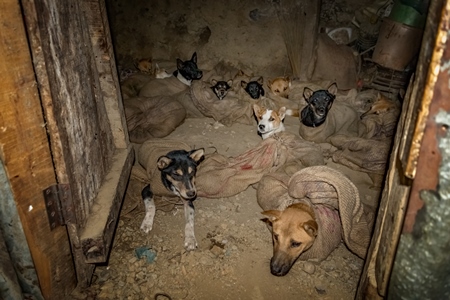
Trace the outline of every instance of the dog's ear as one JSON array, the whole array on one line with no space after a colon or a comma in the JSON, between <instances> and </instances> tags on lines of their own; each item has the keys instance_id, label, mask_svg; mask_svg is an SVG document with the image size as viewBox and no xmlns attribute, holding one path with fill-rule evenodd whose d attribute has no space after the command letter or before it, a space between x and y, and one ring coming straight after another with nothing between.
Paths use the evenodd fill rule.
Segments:
<instances>
[{"instance_id":1,"label":"dog's ear","mask_svg":"<svg viewBox=\"0 0 450 300\"><path fill-rule=\"evenodd\" d=\"M241 87L245 89L247 86L249 84L245 81L241 81Z\"/></svg>"},{"instance_id":2,"label":"dog's ear","mask_svg":"<svg viewBox=\"0 0 450 300\"><path fill-rule=\"evenodd\" d=\"M273 80L269 79L268 79L267 83L267 87L270 89L272 89Z\"/></svg>"},{"instance_id":3,"label":"dog's ear","mask_svg":"<svg viewBox=\"0 0 450 300\"><path fill-rule=\"evenodd\" d=\"M170 164L172 160L169 158L165 156L161 156L158 160L157 162L157 166L159 170L163 170L164 169Z\"/></svg>"},{"instance_id":4,"label":"dog's ear","mask_svg":"<svg viewBox=\"0 0 450 300\"><path fill-rule=\"evenodd\" d=\"M317 236L318 226L317 222L313 220L308 220L308 221L301 224L301 225L306 232L312 237L313 237Z\"/></svg>"},{"instance_id":5,"label":"dog's ear","mask_svg":"<svg viewBox=\"0 0 450 300\"><path fill-rule=\"evenodd\" d=\"M195 63L196 65L197 63L197 55L195 51L192 56L191 61Z\"/></svg>"},{"instance_id":6,"label":"dog's ear","mask_svg":"<svg viewBox=\"0 0 450 300\"><path fill-rule=\"evenodd\" d=\"M239 70L237 74L237 76L244 76L245 75L243 71L244 70Z\"/></svg>"},{"instance_id":7,"label":"dog's ear","mask_svg":"<svg viewBox=\"0 0 450 300\"><path fill-rule=\"evenodd\" d=\"M181 59L177 58L177 69L182 69L184 67L184 63Z\"/></svg>"},{"instance_id":8,"label":"dog's ear","mask_svg":"<svg viewBox=\"0 0 450 300\"><path fill-rule=\"evenodd\" d=\"M313 95L314 91L311 89L307 87L305 87L304 90L303 95L306 101L309 103L308 99Z\"/></svg>"},{"instance_id":9,"label":"dog's ear","mask_svg":"<svg viewBox=\"0 0 450 300\"><path fill-rule=\"evenodd\" d=\"M213 79L211 79L211 85L214 86L217 84L217 80Z\"/></svg>"},{"instance_id":10,"label":"dog's ear","mask_svg":"<svg viewBox=\"0 0 450 300\"><path fill-rule=\"evenodd\" d=\"M261 76L257 79L257 83L261 85L263 85L263 77Z\"/></svg>"},{"instance_id":11,"label":"dog's ear","mask_svg":"<svg viewBox=\"0 0 450 300\"><path fill-rule=\"evenodd\" d=\"M191 157L196 163L200 163L204 158L204 149L202 148L194 150L193 150L189 152L190 159Z\"/></svg>"},{"instance_id":12,"label":"dog's ear","mask_svg":"<svg viewBox=\"0 0 450 300\"><path fill-rule=\"evenodd\" d=\"M271 223L272 223L278 219L279 219L280 216L282 212L278 210L267 210L269 211L264 211L260 213L268 217L268 221Z\"/></svg>"},{"instance_id":13,"label":"dog's ear","mask_svg":"<svg viewBox=\"0 0 450 300\"><path fill-rule=\"evenodd\" d=\"M233 80L231 79L227 81L228 86L231 87L233 83Z\"/></svg>"},{"instance_id":14,"label":"dog's ear","mask_svg":"<svg viewBox=\"0 0 450 300\"><path fill-rule=\"evenodd\" d=\"M286 113L286 107L281 107L278 112L279 116L282 122L283 119L284 120Z\"/></svg>"},{"instance_id":15,"label":"dog's ear","mask_svg":"<svg viewBox=\"0 0 450 300\"><path fill-rule=\"evenodd\" d=\"M336 95L338 90L337 85L338 84L334 83L330 85L327 90L330 94L335 95Z\"/></svg>"},{"instance_id":16,"label":"dog's ear","mask_svg":"<svg viewBox=\"0 0 450 300\"><path fill-rule=\"evenodd\" d=\"M160 69L158 63L156 63L155 66L155 70L156 72L160 71Z\"/></svg>"}]
</instances>

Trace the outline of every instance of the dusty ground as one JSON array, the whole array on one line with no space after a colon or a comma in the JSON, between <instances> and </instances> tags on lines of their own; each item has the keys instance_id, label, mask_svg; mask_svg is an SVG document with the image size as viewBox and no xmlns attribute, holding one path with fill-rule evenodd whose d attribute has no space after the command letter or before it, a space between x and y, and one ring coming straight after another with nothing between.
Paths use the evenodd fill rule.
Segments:
<instances>
[{"instance_id":1,"label":"dusty ground","mask_svg":"<svg viewBox=\"0 0 450 300\"><path fill-rule=\"evenodd\" d=\"M333 252L327 260L320 263L298 261L286 277L276 277L270 274L269 261L272 254L271 236L266 226L261 220L261 210L256 201L256 193L254 188L250 187L244 192L234 197L219 199L199 199L195 201L196 213L196 234L199 245L198 250L186 254L183 248L184 218L182 206L176 207L168 206L168 211L157 210L153 232L146 234L138 230L144 214L144 210L139 194L142 183L134 179L130 185L124 204L114 244L108 264L97 267L89 294L96 299L153 299L156 293L166 293L175 299L353 299L363 264L361 259L349 252L343 244ZM196 147L215 147L219 153L234 156L258 144L262 140L256 133L255 126L236 124L231 127L224 127L207 118L189 119L169 137L183 140ZM343 171L354 179L360 189L362 200L370 201L377 196L377 192L366 188L370 185L370 179L363 174L340 167ZM138 259L136 255L136 249L146 247L156 254L155 260L149 263L145 257ZM286 121L287 131L298 132L297 118L289 117Z\"/></svg>"},{"instance_id":2,"label":"dusty ground","mask_svg":"<svg viewBox=\"0 0 450 300\"><path fill-rule=\"evenodd\" d=\"M298 261L286 277L276 277L270 274L269 263L272 252L271 236L264 223L260 221L261 210L257 203L255 190L251 187L237 196L224 199L199 199L195 202L196 212L196 234L200 248L187 254L183 248L184 220L183 207L168 206L166 211L157 211L153 230L148 235L138 230L144 214L143 205L139 195L142 183L133 179L129 185L115 239L108 263L96 268L92 285L87 292L89 299L155 299L155 293L165 293L175 299L353 299L364 262L350 252L343 244L333 252L327 260L319 264ZM214 2L204 0L182 1L129 1L109 0L108 4L111 13L110 20L114 37L118 62L121 67L132 67L135 59L149 57L161 61L173 61L178 57L188 60L194 50L198 52L200 68L209 69L220 59L249 67L254 73L272 77L289 74L289 65L277 18L270 1L233 1ZM262 140L256 133L256 126L235 124L231 127L225 127L208 118L188 119L169 136L181 140L194 147L215 148L219 153L234 156L258 144ZM332 2L323 1L322 24L349 25L353 11L363 4L355 1L351 7L345 6L344 1ZM378 191L369 189L371 182L367 176L333 164L352 178L360 190L362 201L373 202L378 196ZM154 260L138 259L135 252L143 247L147 248L155 255ZM287 117L286 126L288 131L298 133L298 118Z\"/></svg>"}]
</instances>

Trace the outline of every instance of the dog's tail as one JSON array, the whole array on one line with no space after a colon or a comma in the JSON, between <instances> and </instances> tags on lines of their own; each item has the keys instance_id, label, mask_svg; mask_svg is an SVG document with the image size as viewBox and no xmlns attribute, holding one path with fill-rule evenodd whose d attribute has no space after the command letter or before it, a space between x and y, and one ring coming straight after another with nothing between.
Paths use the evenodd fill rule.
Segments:
<instances>
[{"instance_id":1,"label":"dog's tail","mask_svg":"<svg viewBox=\"0 0 450 300\"><path fill-rule=\"evenodd\" d=\"M286 115L288 116L299 117L299 109L287 109L286 111Z\"/></svg>"},{"instance_id":2,"label":"dog's tail","mask_svg":"<svg viewBox=\"0 0 450 300\"><path fill-rule=\"evenodd\" d=\"M150 184L149 184L145 186L141 193L142 197L142 198L144 201L149 200L153 198L153 192L151 191Z\"/></svg>"}]
</instances>

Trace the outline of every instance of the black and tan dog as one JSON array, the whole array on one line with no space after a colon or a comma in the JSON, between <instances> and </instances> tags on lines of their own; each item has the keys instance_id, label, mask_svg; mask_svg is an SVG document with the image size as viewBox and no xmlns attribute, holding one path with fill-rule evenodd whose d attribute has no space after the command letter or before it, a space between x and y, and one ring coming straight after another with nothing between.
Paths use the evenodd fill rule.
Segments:
<instances>
[{"instance_id":1,"label":"black and tan dog","mask_svg":"<svg viewBox=\"0 0 450 300\"><path fill-rule=\"evenodd\" d=\"M306 126L311 127L317 127L323 124L325 121L328 113L331 108L336 96L338 89L336 83L334 83L329 86L327 90L320 90L314 91L307 87L306 86L304 90L303 95L308 105L301 111L300 117L300 121Z\"/></svg>"},{"instance_id":2,"label":"black and tan dog","mask_svg":"<svg viewBox=\"0 0 450 300\"><path fill-rule=\"evenodd\" d=\"M156 165L161 172L161 180L167 190L171 191L174 195L178 196L183 200L185 217L186 222L185 229L185 238L184 247L188 250L194 250L197 246L194 230L194 218L195 212L193 202L196 198L197 194L195 183L195 177L198 164L204 159L204 149L190 150L192 151L178 150L174 150L159 158ZM142 190L142 197L144 202L146 214L140 228L146 233L152 230L153 223L156 210L152 191L149 184Z\"/></svg>"},{"instance_id":3,"label":"black and tan dog","mask_svg":"<svg viewBox=\"0 0 450 300\"><path fill-rule=\"evenodd\" d=\"M218 81L214 79L212 79L211 82L211 88L216 96L217 96L219 100L223 100L228 93L228 92L231 88L233 83L233 80L223 81Z\"/></svg>"},{"instance_id":4,"label":"black and tan dog","mask_svg":"<svg viewBox=\"0 0 450 300\"><path fill-rule=\"evenodd\" d=\"M312 246L316 238L318 230L318 225L315 218L315 214L312 208L308 205L304 203L296 203L289 206L284 210L270 210L262 212L268 218L264 220L268 223L272 232L273 242L273 255L270 262L271 273L276 276L283 276L287 274L295 262L301 254Z\"/></svg>"}]
</instances>

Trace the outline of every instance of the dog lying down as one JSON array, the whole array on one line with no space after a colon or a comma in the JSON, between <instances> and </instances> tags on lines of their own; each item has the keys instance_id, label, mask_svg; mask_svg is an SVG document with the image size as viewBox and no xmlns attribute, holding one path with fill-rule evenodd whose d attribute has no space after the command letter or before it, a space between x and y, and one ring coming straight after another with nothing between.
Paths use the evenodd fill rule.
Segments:
<instances>
[{"instance_id":1,"label":"dog lying down","mask_svg":"<svg viewBox=\"0 0 450 300\"><path fill-rule=\"evenodd\" d=\"M161 180L166 189L183 200L186 225L185 226L185 238L184 245L185 249L189 251L197 248L197 243L194 231L194 216L195 212L193 202L197 198L197 193L195 183L195 177L198 164L204 159L204 149L191 150L193 151L178 150L174 150L159 158L156 165L161 172ZM146 214L142 222L140 229L146 233L152 230L156 209L152 191L149 184L142 191L142 197L144 202Z\"/></svg>"},{"instance_id":2,"label":"dog lying down","mask_svg":"<svg viewBox=\"0 0 450 300\"><path fill-rule=\"evenodd\" d=\"M255 115L258 123L257 128L258 134L261 135L262 139L266 139L276 133L280 132L285 131L284 123L283 122L286 115L291 116L298 116L298 110L288 109L285 107L281 107L278 111L274 110L267 109L256 104L253 104L253 110Z\"/></svg>"}]
</instances>

